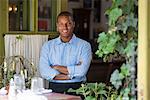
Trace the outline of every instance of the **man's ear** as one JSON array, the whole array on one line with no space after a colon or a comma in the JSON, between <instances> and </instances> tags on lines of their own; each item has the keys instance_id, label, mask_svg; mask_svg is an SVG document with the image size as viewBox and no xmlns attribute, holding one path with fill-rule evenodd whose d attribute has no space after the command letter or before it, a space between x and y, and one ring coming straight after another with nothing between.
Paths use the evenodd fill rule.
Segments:
<instances>
[{"instance_id":1,"label":"man's ear","mask_svg":"<svg viewBox=\"0 0 150 100\"><path fill-rule=\"evenodd\" d=\"M56 23L56 30L58 33L58 23Z\"/></svg>"},{"instance_id":2,"label":"man's ear","mask_svg":"<svg viewBox=\"0 0 150 100\"><path fill-rule=\"evenodd\" d=\"M58 27L58 23L56 23L56 27Z\"/></svg>"}]
</instances>

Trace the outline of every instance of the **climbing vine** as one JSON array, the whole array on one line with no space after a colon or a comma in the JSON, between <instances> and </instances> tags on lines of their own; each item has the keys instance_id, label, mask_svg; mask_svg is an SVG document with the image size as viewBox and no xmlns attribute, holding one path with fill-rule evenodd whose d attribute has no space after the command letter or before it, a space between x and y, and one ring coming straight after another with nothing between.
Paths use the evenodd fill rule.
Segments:
<instances>
[{"instance_id":1,"label":"climbing vine","mask_svg":"<svg viewBox=\"0 0 150 100\"><path fill-rule=\"evenodd\" d=\"M118 71L118 69L116 70L112 73L110 81L111 83L115 88L118 92L118 97L127 98L136 98L135 95L136 81L135 83L136 77L136 69L137 59L136 61L137 55L137 49L138 29L137 25L138 21L137 11L138 5L137 6L138 2L137 0L112 0L112 6L108 9L107 10L105 14L108 16L108 22L109 28L107 32L104 32L100 33L97 41L99 45L98 44L98 49L96 52L97 56L103 58L104 61L113 61L113 58L120 57L125 60L125 64L124 62Z\"/></svg>"},{"instance_id":2,"label":"climbing vine","mask_svg":"<svg viewBox=\"0 0 150 100\"><path fill-rule=\"evenodd\" d=\"M109 28L107 32L101 32L99 35L97 40L98 44L98 49L95 54L99 56L97 57L103 58L103 61L107 62L112 62L114 59L123 60L124 63L121 65L120 69L116 69L112 74L110 80L111 84L107 85L104 83L90 83L82 84L82 85L79 89L75 90L71 89L67 90L70 92L76 92L77 94L81 94L84 96L85 100L136 100L136 75L137 55L137 49L138 43L137 45L138 33L138 27L137 29L138 18L137 14L138 2L137 0L112 0L112 7L108 8L105 14L108 16L108 22Z\"/></svg>"}]
</instances>

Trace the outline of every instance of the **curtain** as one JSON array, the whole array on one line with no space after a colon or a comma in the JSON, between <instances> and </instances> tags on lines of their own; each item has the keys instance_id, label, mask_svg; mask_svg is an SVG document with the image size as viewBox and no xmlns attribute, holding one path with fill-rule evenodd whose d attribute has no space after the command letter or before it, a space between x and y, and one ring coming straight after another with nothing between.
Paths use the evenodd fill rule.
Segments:
<instances>
[{"instance_id":1,"label":"curtain","mask_svg":"<svg viewBox=\"0 0 150 100\"><path fill-rule=\"evenodd\" d=\"M4 36L5 42L5 57L16 56L16 55L20 55L32 62L37 68L38 70L39 61L40 51L42 46L44 42L48 41L48 35L11 35L7 34ZM17 39L18 38L20 39Z\"/></svg>"}]
</instances>

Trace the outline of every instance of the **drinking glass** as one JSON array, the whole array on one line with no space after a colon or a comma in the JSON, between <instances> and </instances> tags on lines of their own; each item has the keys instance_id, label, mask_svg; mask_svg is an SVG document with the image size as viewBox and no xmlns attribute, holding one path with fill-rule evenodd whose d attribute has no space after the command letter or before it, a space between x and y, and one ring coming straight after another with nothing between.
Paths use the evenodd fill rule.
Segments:
<instances>
[{"instance_id":1,"label":"drinking glass","mask_svg":"<svg viewBox=\"0 0 150 100\"><path fill-rule=\"evenodd\" d=\"M25 82L23 77L19 74L15 74L14 77L14 81L16 90L21 91L24 89L25 89Z\"/></svg>"},{"instance_id":2,"label":"drinking glass","mask_svg":"<svg viewBox=\"0 0 150 100\"><path fill-rule=\"evenodd\" d=\"M31 91L35 92L39 92L43 90L44 89L43 86L43 79L39 77L33 77L31 80Z\"/></svg>"}]
</instances>

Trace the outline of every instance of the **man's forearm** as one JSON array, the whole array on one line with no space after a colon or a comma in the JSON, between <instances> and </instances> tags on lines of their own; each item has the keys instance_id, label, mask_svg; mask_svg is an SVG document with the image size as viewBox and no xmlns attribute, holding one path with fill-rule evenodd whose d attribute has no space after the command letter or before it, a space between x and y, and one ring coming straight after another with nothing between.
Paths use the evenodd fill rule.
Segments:
<instances>
[{"instance_id":1,"label":"man's forearm","mask_svg":"<svg viewBox=\"0 0 150 100\"><path fill-rule=\"evenodd\" d=\"M53 66L51 67L53 68L60 72L60 73L68 75L69 73L67 67L58 65Z\"/></svg>"},{"instance_id":2,"label":"man's forearm","mask_svg":"<svg viewBox=\"0 0 150 100\"><path fill-rule=\"evenodd\" d=\"M55 80L69 80L70 78L69 79L68 75L63 74L59 74L55 76L54 79Z\"/></svg>"}]
</instances>

